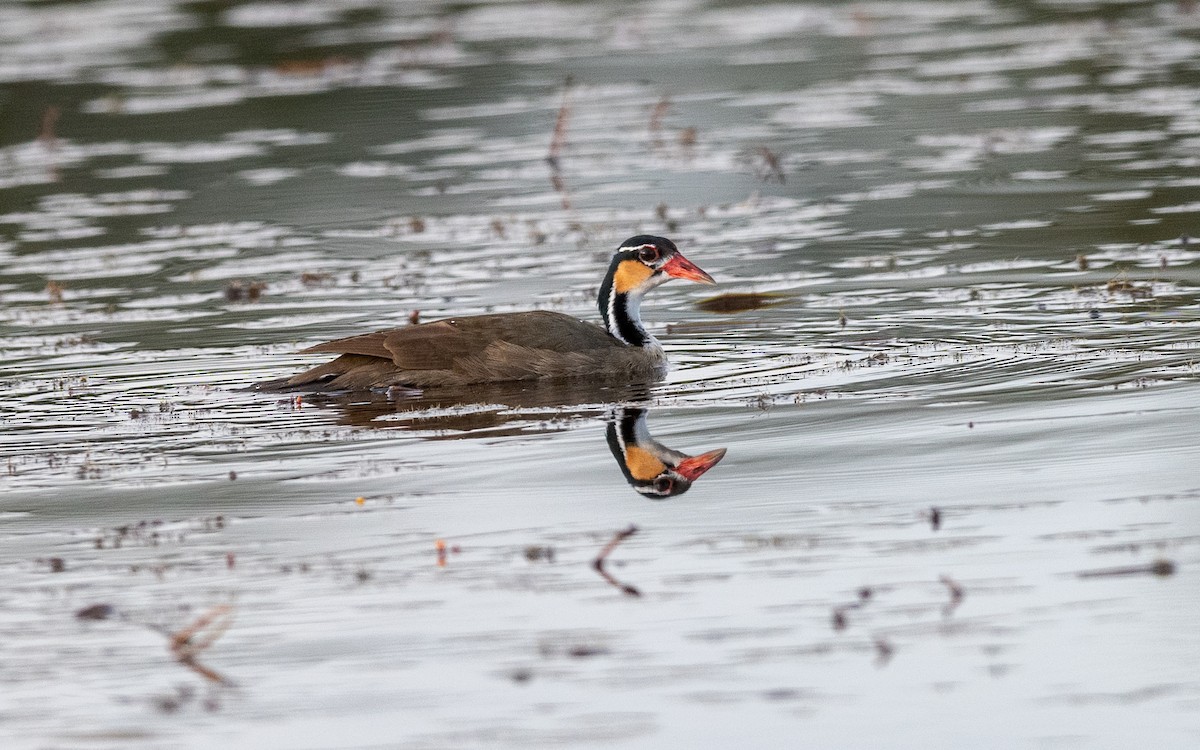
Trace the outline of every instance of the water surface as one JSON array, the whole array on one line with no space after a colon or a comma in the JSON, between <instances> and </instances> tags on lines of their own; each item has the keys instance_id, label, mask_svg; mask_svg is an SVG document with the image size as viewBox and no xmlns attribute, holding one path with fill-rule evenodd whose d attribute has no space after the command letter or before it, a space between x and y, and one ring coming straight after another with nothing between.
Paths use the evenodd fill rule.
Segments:
<instances>
[{"instance_id":1,"label":"water surface","mask_svg":"<svg viewBox=\"0 0 1200 750\"><path fill-rule=\"evenodd\" d=\"M0 8L0 595L0 733L6 747L718 747L807 743L822 747L1192 746L1200 739L1196 580L1200 551L1199 345L1200 15L1187 3L989 3L735 4L675 0L647 4L22 2ZM592 318L598 280L618 242L636 233L666 234L721 283L715 290L672 281L652 294L643 312L675 366L655 387L505 389L395 402L379 395L324 400L255 393L247 387L314 363L297 350L337 336L447 316L544 308ZM654 440L690 456L725 447L728 454L685 494L654 501L632 490L609 448L608 427L636 407ZM182 664L169 639L188 631L213 643ZM597 571L594 558L631 525Z\"/></svg>"}]
</instances>

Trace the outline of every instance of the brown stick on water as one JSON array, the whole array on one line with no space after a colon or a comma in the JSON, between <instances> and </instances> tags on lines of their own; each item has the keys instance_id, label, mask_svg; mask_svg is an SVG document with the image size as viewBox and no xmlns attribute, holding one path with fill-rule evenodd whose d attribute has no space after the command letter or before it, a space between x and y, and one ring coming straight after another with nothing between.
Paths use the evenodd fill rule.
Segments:
<instances>
[{"instance_id":1,"label":"brown stick on water","mask_svg":"<svg viewBox=\"0 0 1200 750\"><path fill-rule=\"evenodd\" d=\"M1171 560L1158 560L1151 564L1082 571L1075 574L1080 578L1091 578L1114 577L1138 575L1153 575L1163 577L1175 574L1176 566Z\"/></svg>"},{"instance_id":2,"label":"brown stick on water","mask_svg":"<svg viewBox=\"0 0 1200 750\"><path fill-rule=\"evenodd\" d=\"M547 161L557 170L558 166L558 158L565 143L567 124L569 120L571 109L570 98L573 78L569 75L565 80L562 99L558 113L547 157Z\"/></svg>"},{"instance_id":3,"label":"brown stick on water","mask_svg":"<svg viewBox=\"0 0 1200 750\"><path fill-rule=\"evenodd\" d=\"M628 528L616 533L593 561L592 566L602 578L611 585L617 588L627 595L632 596L640 596L640 591L635 587L619 582L605 570L604 565L607 558L620 543L637 532L637 527L631 524Z\"/></svg>"},{"instance_id":4,"label":"brown stick on water","mask_svg":"<svg viewBox=\"0 0 1200 750\"><path fill-rule=\"evenodd\" d=\"M668 96L664 95L654 107L652 110L649 126L649 131L653 148L658 149L662 147L663 143L661 135L662 131L662 124L666 114L670 107L670 100Z\"/></svg>"},{"instance_id":5,"label":"brown stick on water","mask_svg":"<svg viewBox=\"0 0 1200 750\"><path fill-rule=\"evenodd\" d=\"M190 626L169 635L169 650L179 663L191 669L206 679L221 684L230 684L226 678L196 661L196 656L208 648L225 633L232 619L232 607L228 605L219 605L212 608L198 618ZM195 637L203 633L203 638Z\"/></svg>"},{"instance_id":6,"label":"brown stick on water","mask_svg":"<svg viewBox=\"0 0 1200 750\"><path fill-rule=\"evenodd\" d=\"M571 205L569 193L561 174L559 158L565 143L567 126L570 117L571 109L570 97L573 80L569 75L565 80L561 104L557 116L550 145L546 159L551 168L550 180L553 188L560 194L563 209L570 209Z\"/></svg>"},{"instance_id":7,"label":"brown stick on water","mask_svg":"<svg viewBox=\"0 0 1200 750\"><path fill-rule=\"evenodd\" d=\"M965 589L958 583L948 576L942 575L939 579L948 589L950 596L949 602L943 607L942 611L943 617L949 617L962 602L965 595Z\"/></svg>"},{"instance_id":8,"label":"brown stick on water","mask_svg":"<svg viewBox=\"0 0 1200 750\"><path fill-rule=\"evenodd\" d=\"M759 178L765 181L769 181L773 178L777 179L781 185L785 182L785 174L780 159L768 148L764 146L756 148L756 153L762 157L766 171L759 172Z\"/></svg>"}]
</instances>

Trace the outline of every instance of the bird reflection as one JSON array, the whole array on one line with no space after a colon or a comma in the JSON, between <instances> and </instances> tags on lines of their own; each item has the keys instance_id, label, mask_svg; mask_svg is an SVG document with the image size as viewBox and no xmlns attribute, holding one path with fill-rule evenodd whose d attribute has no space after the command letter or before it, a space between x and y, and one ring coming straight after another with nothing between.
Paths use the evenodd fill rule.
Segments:
<instances>
[{"instance_id":1,"label":"bird reflection","mask_svg":"<svg viewBox=\"0 0 1200 750\"><path fill-rule=\"evenodd\" d=\"M664 499L682 494L688 490L696 480L720 461L726 453L725 447L693 456L671 449L655 440L650 434L646 421L648 409L622 406L609 421L607 432L608 445L629 484L639 493L651 499Z\"/></svg>"},{"instance_id":2,"label":"bird reflection","mask_svg":"<svg viewBox=\"0 0 1200 750\"><path fill-rule=\"evenodd\" d=\"M641 495L655 500L681 495L726 455L724 447L693 456L667 447L653 438L647 425L651 385L559 384L484 385L462 390L441 389L424 393L393 391L305 394L303 404L331 408L339 413L339 423L356 427L421 431L427 439L464 439L568 430L575 420L595 418L607 412L607 443L626 481Z\"/></svg>"}]
</instances>

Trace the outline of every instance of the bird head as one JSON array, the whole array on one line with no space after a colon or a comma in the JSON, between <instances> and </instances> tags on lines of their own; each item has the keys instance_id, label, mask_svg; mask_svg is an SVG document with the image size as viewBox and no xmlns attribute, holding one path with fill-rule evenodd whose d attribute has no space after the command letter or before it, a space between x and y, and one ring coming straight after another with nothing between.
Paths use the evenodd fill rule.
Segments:
<instances>
[{"instance_id":1,"label":"bird head","mask_svg":"<svg viewBox=\"0 0 1200 750\"><path fill-rule=\"evenodd\" d=\"M680 495L687 491L698 478L717 464L726 455L726 449L721 448L693 456L669 448L653 439L646 425L646 410L638 408L622 408L608 424L607 437L610 449L630 485L639 493L651 499L663 499Z\"/></svg>"},{"instance_id":2,"label":"bird head","mask_svg":"<svg viewBox=\"0 0 1200 750\"><path fill-rule=\"evenodd\" d=\"M648 235L638 235L623 242L614 255L612 272L613 290L616 294L639 296L671 278L678 278L711 285L716 283L711 276L682 255L673 242L666 238Z\"/></svg>"}]
</instances>

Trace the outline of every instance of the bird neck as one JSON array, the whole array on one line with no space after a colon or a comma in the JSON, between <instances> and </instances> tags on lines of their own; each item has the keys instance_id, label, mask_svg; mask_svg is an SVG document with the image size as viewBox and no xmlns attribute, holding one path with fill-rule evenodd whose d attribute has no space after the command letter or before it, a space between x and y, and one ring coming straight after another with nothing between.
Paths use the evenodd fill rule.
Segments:
<instances>
[{"instance_id":1,"label":"bird neck","mask_svg":"<svg viewBox=\"0 0 1200 750\"><path fill-rule=\"evenodd\" d=\"M643 327L640 317L640 305L643 293L637 290L619 294L614 287L614 273L611 269L602 284L598 296L598 307L607 332L623 344L640 347L657 345L656 340Z\"/></svg>"}]
</instances>

